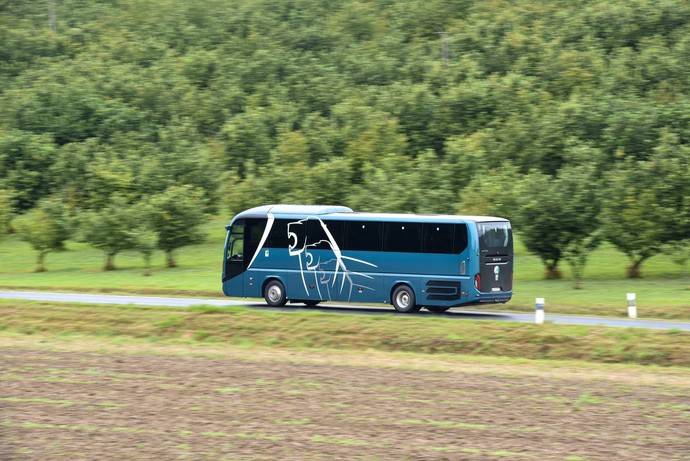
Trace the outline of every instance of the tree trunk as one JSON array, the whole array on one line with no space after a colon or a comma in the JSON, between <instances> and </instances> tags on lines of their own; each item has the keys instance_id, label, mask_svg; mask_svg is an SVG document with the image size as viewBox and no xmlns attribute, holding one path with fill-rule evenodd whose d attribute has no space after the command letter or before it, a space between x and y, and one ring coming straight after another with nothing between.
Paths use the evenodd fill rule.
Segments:
<instances>
[{"instance_id":1,"label":"tree trunk","mask_svg":"<svg viewBox=\"0 0 690 461\"><path fill-rule=\"evenodd\" d=\"M145 265L145 269L143 275L146 276L150 276L151 274L151 257L149 254L148 256L144 256Z\"/></svg>"},{"instance_id":2,"label":"tree trunk","mask_svg":"<svg viewBox=\"0 0 690 461\"><path fill-rule=\"evenodd\" d=\"M46 270L44 262L45 258L46 252L40 251L38 254L37 262L37 266L35 270L35 272L45 272Z\"/></svg>"},{"instance_id":3,"label":"tree trunk","mask_svg":"<svg viewBox=\"0 0 690 461\"><path fill-rule=\"evenodd\" d=\"M558 261L554 262L546 263L545 274L545 278L548 279L559 279L563 276L558 268Z\"/></svg>"},{"instance_id":4,"label":"tree trunk","mask_svg":"<svg viewBox=\"0 0 690 461\"><path fill-rule=\"evenodd\" d=\"M633 261L631 265L627 268L626 274L628 278L641 278L641 265L644 260L645 259L638 259Z\"/></svg>"},{"instance_id":5,"label":"tree trunk","mask_svg":"<svg viewBox=\"0 0 690 461\"><path fill-rule=\"evenodd\" d=\"M177 267L176 261L175 260L173 256L173 251L169 249L166 253L167 267L172 268Z\"/></svg>"},{"instance_id":6,"label":"tree trunk","mask_svg":"<svg viewBox=\"0 0 690 461\"><path fill-rule=\"evenodd\" d=\"M573 276L573 288L578 290L583 288L583 281L584 269L586 262L586 258L582 255L576 256L572 254L568 260Z\"/></svg>"},{"instance_id":7,"label":"tree trunk","mask_svg":"<svg viewBox=\"0 0 690 461\"><path fill-rule=\"evenodd\" d=\"M576 289L577 290L582 289L582 279L580 275L576 274L574 276L574 289Z\"/></svg>"},{"instance_id":8,"label":"tree trunk","mask_svg":"<svg viewBox=\"0 0 690 461\"><path fill-rule=\"evenodd\" d=\"M103 270L106 271L111 271L116 269L115 265L114 264L114 260L115 254L107 254L106 257L106 261Z\"/></svg>"},{"instance_id":9,"label":"tree trunk","mask_svg":"<svg viewBox=\"0 0 690 461\"><path fill-rule=\"evenodd\" d=\"M48 8L49 26L51 31L55 33L57 29L56 26L56 13L55 0L49 0L48 4Z\"/></svg>"}]
</instances>

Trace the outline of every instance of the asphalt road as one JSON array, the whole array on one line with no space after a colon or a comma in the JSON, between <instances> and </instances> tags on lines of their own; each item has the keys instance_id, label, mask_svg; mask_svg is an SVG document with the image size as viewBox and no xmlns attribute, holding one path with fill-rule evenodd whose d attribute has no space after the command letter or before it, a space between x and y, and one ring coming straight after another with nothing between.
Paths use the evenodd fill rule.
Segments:
<instances>
[{"instance_id":1,"label":"asphalt road","mask_svg":"<svg viewBox=\"0 0 690 461\"><path fill-rule=\"evenodd\" d=\"M485 310L468 310L461 308L454 308L443 314L434 314L424 311L414 314L400 314L394 311L392 307L379 306L360 306L352 304L326 304L318 307L310 308L300 305L288 305L282 308L271 308L255 300L243 300L215 298L169 297L131 295L123 295L29 291L0 291L0 298L72 303L177 307L181 308L204 305L209 306L246 306L258 309L291 312L308 310L349 314L370 314L413 315L422 316L441 315L447 318L534 323L534 315L529 313L510 313ZM547 309L545 321L556 324L579 325L596 325L614 327L631 327L651 329L675 329L690 332L690 322L684 322L649 319L632 319L607 317L549 314Z\"/></svg>"}]
</instances>

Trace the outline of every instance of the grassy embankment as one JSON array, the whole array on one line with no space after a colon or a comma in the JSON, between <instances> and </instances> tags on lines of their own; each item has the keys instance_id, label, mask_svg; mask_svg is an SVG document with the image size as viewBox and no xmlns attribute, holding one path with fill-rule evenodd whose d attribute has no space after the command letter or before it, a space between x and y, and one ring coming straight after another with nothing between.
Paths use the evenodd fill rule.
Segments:
<instances>
[{"instance_id":1,"label":"grassy embankment","mask_svg":"<svg viewBox=\"0 0 690 461\"><path fill-rule=\"evenodd\" d=\"M47 261L49 272L34 274L35 254L30 247L12 236L0 243L0 287L71 290L210 295L220 295L220 261L224 236L223 219L215 219L206 225L208 243L184 248L177 253L180 268L165 269L163 254L157 254L153 261L155 275L144 278L142 260L139 254L127 252L117 256L118 271L102 272L103 256L101 252L81 243L68 242L67 251L49 255ZM690 319L690 277L666 255L657 256L644 263L643 271L645 279L633 280L622 278L627 261L624 255L609 246L602 247L592 255L586 270L584 288L580 290L573 289L569 269L563 264L564 280L542 280L543 270L538 258L530 254L518 243L516 250L515 288L513 301L502 308L513 310L532 310L534 297L546 297L548 312L591 314L620 316L626 313L626 292L637 292L639 316L644 317Z\"/></svg>"},{"instance_id":2,"label":"grassy embankment","mask_svg":"<svg viewBox=\"0 0 690 461\"><path fill-rule=\"evenodd\" d=\"M238 307L220 309L199 307L187 310L168 308L144 308L113 306L93 306L7 301L0 301L0 329L7 334L62 336L77 335L104 338L127 338L157 342L168 342L188 344L217 344L255 347L398 351L431 354L461 354L516 357L530 359L572 359L597 362L613 362L662 365L690 366L690 334L684 332L575 326L515 324L497 322L459 321L443 318L419 318L384 315L356 316L315 312L281 313Z\"/></svg>"}]
</instances>

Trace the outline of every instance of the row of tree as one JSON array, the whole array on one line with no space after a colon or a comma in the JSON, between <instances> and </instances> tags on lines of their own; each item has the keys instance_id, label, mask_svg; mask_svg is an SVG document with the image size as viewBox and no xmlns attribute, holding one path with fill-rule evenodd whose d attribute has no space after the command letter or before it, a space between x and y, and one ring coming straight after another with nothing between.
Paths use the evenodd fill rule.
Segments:
<instances>
[{"instance_id":1,"label":"row of tree","mask_svg":"<svg viewBox=\"0 0 690 461\"><path fill-rule=\"evenodd\" d=\"M203 192L190 186L173 186L149 199L130 204L124 197L116 196L105 206L98 211L75 212L67 207L57 196L41 200L36 207L12 221L13 228L21 239L31 245L38 254L36 272L46 271L45 260L47 253L63 250L66 240L73 239L83 241L104 252L105 259L104 270L115 270L115 256L126 249L141 252L145 263L145 275L149 275L152 254L157 248L165 252L168 267L176 267L173 251L181 247L202 241L203 237L199 229L203 216ZM8 193L0 193L0 225L4 229L9 223Z\"/></svg>"},{"instance_id":2,"label":"row of tree","mask_svg":"<svg viewBox=\"0 0 690 461\"><path fill-rule=\"evenodd\" d=\"M224 181L220 193L230 213L265 203L344 203L363 211L385 211L498 215L509 217L526 248L543 260L546 278L560 278L559 263L564 260L570 265L576 285L580 285L588 255L604 241L608 241L629 257L628 277L639 277L644 260L665 251L684 265L690 253L690 147L680 144L674 135L666 134L649 159L621 161L614 170L604 171L592 164L592 152L581 152L582 159L561 168L555 177L535 169L523 175L511 162L504 162L494 169L484 154L476 152L469 156L473 162L461 165L438 158L431 150L415 160L396 154L386 155L378 166L368 165L358 183L353 185L355 171L346 159L334 159L311 167L303 161L304 153L285 148L266 167L249 167L244 180ZM157 248L166 252L168 267L174 267L173 250L202 240L198 227L210 206L203 189L190 186L171 186L159 194L133 200L117 194L109 198L98 211L69 208L64 193L40 200L36 207L13 221L15 231L38 251L38 270L45 270L44 257L48 252L61 249L68 237L84 241L105 252L105 270L114 269L114 257L123 250L137 250L143 254L148 268L152 252ZM7 229L11 218L11 194L0 189L0 229ZM469 185L454 193L454 182L467 168Z\"/></svg>"},{"instance_id":3,"label":"row of tree","mask_svg":"<svg viewBox=\"0 0 690 461\"><path fill-rule=\"evenodd\" d=\"M188 186L200 192L199 210L233 212L251 205L272 202L339 203L363 210L459 213L494 213L510 217L529 249L543 258L549 277L556 277L561 260L568 260L580 274L589 250L606 239L630 256L629 276L637 276L644 261L659 251L688 241L688 153L690 130L690 3L684 0L589 0L578 2L519 0L478 1L472 0L284 0L117 0L58 0L50 21L45 2L0 2L0 186L13 215L23 215L49 199L63 202L69 216L89 216L110 208L138 209L175 186ZM88 220L79 218L73 234L85 239Z\"/></svg>"}]
</instances>

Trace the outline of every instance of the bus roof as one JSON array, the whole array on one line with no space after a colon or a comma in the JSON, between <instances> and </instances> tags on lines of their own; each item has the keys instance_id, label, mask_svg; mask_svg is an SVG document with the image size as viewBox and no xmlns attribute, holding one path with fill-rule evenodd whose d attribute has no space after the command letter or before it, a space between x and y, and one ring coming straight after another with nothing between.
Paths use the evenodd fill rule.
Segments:
<instances>
[{"instance_id":1,"label":"bus roof","mask_svg":"<svg viewBox=\"0 0 690 461\"><path fill-rule=\"evenodd\" d=\"M277 217L283 216L292 218L319 215L326 215L330 218L354 220L416 221L427 222L431 221L442 222L452 222L456 221L471 222L492 222L501 221L508 222L505 218L485 216L443 215L425 214L381 213L355 212L350 208L342 206L316 205L294 205L276 204L256 207L241 212L234 218L256 218L267 217L269 213Z\"/></svg>"},{"instance_id":2,"label":"bus roof","mask_svg":"<svg viewBox=\"0 0 690 461\"><path fill-rule=\"evenodd\" d=\"M350 213L354 211L349 208L342 206L314 205L300 205L278 204L266 205L252 208L239 213L236 217L265 217L270 213L274 215L282 214L297 215L321 215L335 213Z\"/></svg>"}]
</instances>

